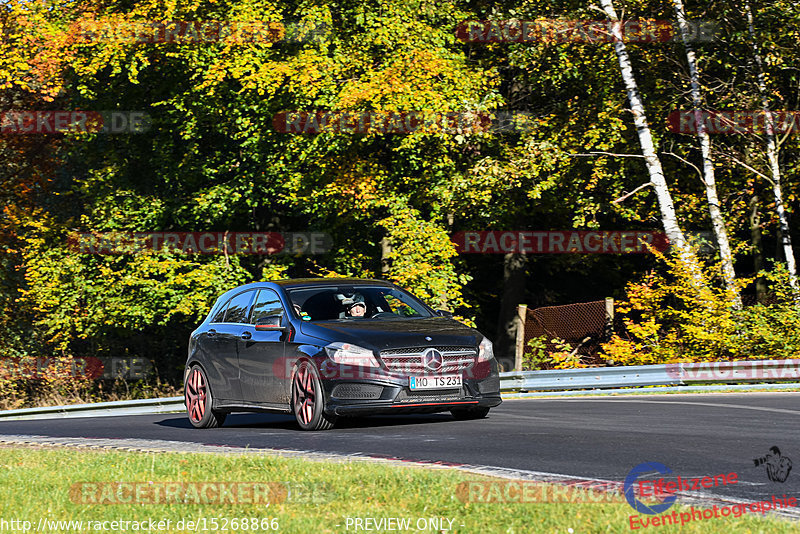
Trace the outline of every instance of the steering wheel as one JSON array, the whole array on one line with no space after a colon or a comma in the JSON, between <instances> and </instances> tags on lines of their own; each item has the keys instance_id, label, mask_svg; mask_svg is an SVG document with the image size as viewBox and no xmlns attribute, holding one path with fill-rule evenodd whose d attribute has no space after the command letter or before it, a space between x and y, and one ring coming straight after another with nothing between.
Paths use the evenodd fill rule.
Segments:
<instances>
[{"instance_id":1,"label":"steering wheel","mask_svg":"<svg viewBox=\"0 0 800 534\"><path fill-rule=\"evenodd\" d=\"M396 314L392 312L378 312L369 317L371 318L392 317L396 317Z\"/></svg>"}]
</instances>

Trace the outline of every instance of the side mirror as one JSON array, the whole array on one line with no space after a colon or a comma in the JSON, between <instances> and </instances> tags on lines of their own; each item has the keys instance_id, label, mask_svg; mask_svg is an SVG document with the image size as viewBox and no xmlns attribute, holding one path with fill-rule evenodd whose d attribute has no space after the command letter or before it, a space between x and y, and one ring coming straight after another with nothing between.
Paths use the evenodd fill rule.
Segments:
<instances>
[{"instance_id":1,"label":"side mirror","mask_svg":"<svg viewBox=\"0 0 800 534\"><path fill-rule=\"evenodd\" d=\"M282 319L282 315L272 315L263 317L256 320L255 325L255 330L260 331L272 331L276 330L281 331L285 331L287 328L281 325Z\"/></svg>"},{"instance_id":2,"label":"side mirror","mask_svg":"<svg viewBox=\"0 0 800 534\"><path fill-rule=\"evenodd\" d=\"M440 309L434 311L440 316L445 317L453 317L453 313L449 311Z\"/></svg>"}]
</instances>

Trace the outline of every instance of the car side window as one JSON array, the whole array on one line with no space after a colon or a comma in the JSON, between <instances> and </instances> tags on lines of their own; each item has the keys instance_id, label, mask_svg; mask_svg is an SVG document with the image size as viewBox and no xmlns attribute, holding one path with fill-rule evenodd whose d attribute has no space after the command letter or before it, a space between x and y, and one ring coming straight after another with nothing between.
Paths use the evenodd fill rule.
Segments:
<instances>
[{"instance_id":1,"label":"car side window","mask_svg":"<svg viewBox=\"0 0 800 534\"><path fill-rule=\"evenodd\" d=\"M224 322L229 323L246 323L250 309L250 304L255 291L251 290L239 294L232 298L226 312Z\"/></svg>"},{"instance_id":2,"label":"car side window","mask_svg":"<svg viewBox=\"0 0 800 534\"><path fill-rule=\"evenodd\" d=\"M228 307L230 300L220 306L217 312L214 316L210 322L213 323L220 323L224 322L225 313Z\"/></svg>"},{"instance_id":3,"label":"car side window","mask_svg":"<svg viewBox=\"0 0 800 534\"><path fill-rule=\"evenodd\" d=\"M253 306L252 315L250 319L250 324L255 324L258 319L265 317L278 315L283 317L284 311L283 306L276 292L270 289L260 289L255 302Z\"/></svg>"}]
</instances>

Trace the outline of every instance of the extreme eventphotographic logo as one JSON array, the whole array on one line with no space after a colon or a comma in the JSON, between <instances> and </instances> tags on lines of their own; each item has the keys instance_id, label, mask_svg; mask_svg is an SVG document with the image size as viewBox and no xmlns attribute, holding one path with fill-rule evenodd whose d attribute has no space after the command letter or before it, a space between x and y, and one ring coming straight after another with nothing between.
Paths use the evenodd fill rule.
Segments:
<instances>
[{"instance_id":1,"label":"extreme eventphotographic logo","mask_svg":"<svg viewBox=\"0 0 800 534\"><path fill-rule=\"evenodd\" d=\"M693 477L689 478L678 476L674 478L640 479L642 475L655 473L662 475L670 475L673 470L658 462L645 462L634 467L625 479L623 490L626 499L632 508L642 515L629 515L629 525L632 531L651 526L679 525L708 519L730 517L741 517L745 512L763 514L771 510L779 510L797 506L797 499L783 495L779 497L773 495L771 499L754 502L740 502L722 506L714 505L708 508L698 509L692 507L687 511L664 513L675 504L678 492L695 492L722 486L738 484L738 474L733 472L711 476ZM754 459L754 463L761 465L771 461L775 465L780 465L780 451L771 450L772 454L762 458ZM654 502L644 502L639 499L651 497ZM784 470L788 477L788 469Z\"/></svg>"},{"instance_id":2,"label":"extreme eventphotographic logo","mask_svg":"<svg viewBox=\"0 0 800 534\"><path fill-rule=\"evenodd\" d=\"M671 507L674 503L676 499L675 495L665 496L659 504L645 504L637 498L634 487L635 483L639 482L640 490L640 496L646 481L638 481L640 476L647 473L652 473L667 474L672 473L671 469L663 464L656 462L645 462L634 467L627 476L624 483L623 492L628 503L638 512L651 515L662 513ZM667 493L658 492L653 491L653 497L665 495Z\"/></svg>"},{"instance_id":3,"label":"extreme eventphotographic logo","mask_svg":"<svg viewBox=\"0 0 800 534\"><path fill-rule=\"evenodd\" d=\"M772 446L768 454L762 457L753 459L755 467L764 465L766 469L767 475L770 481L782 483L786 481L792 468L792 460L785 456L782 456L780 450L777 446Z\"/></svg>"}]
</instances>

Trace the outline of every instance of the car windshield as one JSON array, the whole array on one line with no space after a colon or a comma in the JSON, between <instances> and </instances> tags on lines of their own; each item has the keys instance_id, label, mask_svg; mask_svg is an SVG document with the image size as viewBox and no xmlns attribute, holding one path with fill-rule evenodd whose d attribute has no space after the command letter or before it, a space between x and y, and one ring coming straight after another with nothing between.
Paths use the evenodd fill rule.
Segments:
<instances>
[{"instance_id":1,"label":"car windshield","mask_svg":"<svg viewBox=\"0 0 800 534\"><path fill-rule=\"evenodd\" d=\"M399 289L379 286L319 286L321 287L289 289L287 292L297 316L306 321L350 320L414 318L430 317L433 315L424 304L411 295Z\"/></svg>"}]
</instances>

